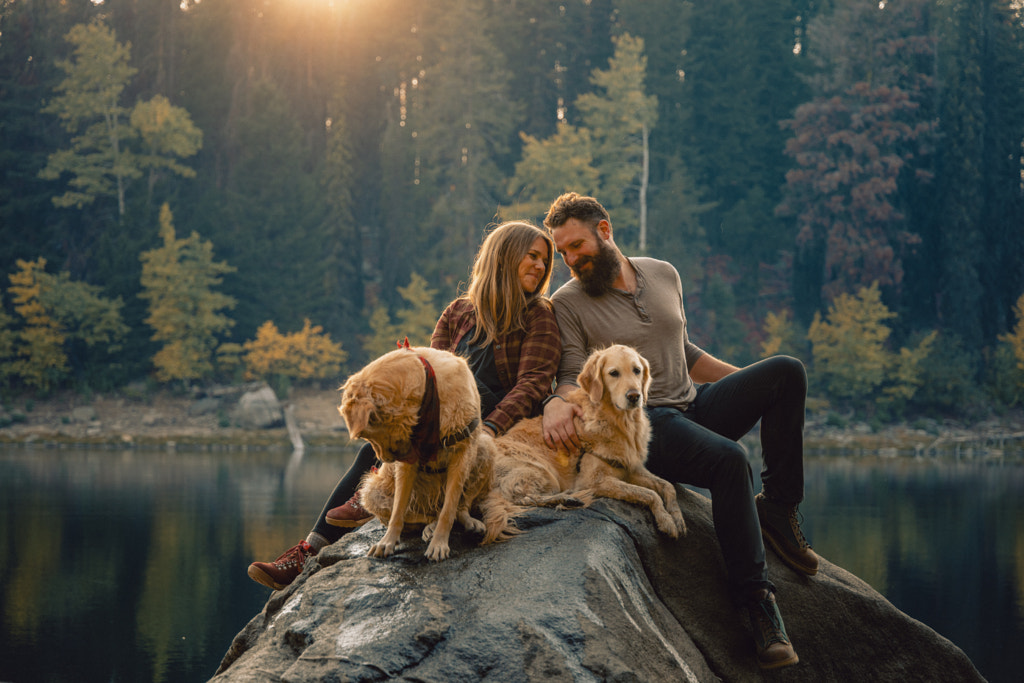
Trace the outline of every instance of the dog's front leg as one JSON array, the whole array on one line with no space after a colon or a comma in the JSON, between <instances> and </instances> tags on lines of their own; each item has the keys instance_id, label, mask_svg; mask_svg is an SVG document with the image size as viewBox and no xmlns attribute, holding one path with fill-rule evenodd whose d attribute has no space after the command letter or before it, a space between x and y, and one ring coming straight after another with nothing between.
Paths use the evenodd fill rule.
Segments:
<instances>
[{"instance_id":1,"label":"dog's front leg","mask_svg":"<svg viewBox=\"0 0 1024 683\"><path fill-rule=\"evenodd\" d=\"M680 535L686 536L687 532L687 527L677 500L677 493L675 487L668 481L652 473L643 466L631 472L627 479L632 483L655 491L663 501L667 513L671 516Z\"/></svg>"},{"instance_id":2,"label":"dog's front leg","mask_svg":"<svg viewBox=\"0 0 1024 683\"><path fill-rule=\"evenodd\" d=\"M417 464L399 463L395 462L395 489L393 505L385 536L370 548L368 554L373 557L386 557L392 555L399 542L404 525L406 513L411 497L418 471Z\"/></svg>"},{"instance_id":3,"label":"dog's front leg","mask_svg":"<svg viewBox=\"0 0 1024 683\"><path fill-rule=\"evenodd\" d=\"M449 541L450 533L454 524L468 474L466 465L475 454L464 453L461 462L450 461L447 475L443 505L434 528L434 533L428 545L425 555L432 561L440 561L448 558L450 554Z\"/></svg>"}]
</instances>

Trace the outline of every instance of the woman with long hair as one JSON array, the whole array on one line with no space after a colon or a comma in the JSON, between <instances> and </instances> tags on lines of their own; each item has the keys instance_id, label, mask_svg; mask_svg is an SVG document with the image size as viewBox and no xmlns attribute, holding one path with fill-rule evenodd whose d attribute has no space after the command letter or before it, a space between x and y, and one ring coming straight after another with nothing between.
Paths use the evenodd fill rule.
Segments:
<instances>
[{"instance_id":1,"label":"woman with long hair","mask_svg":"<svg viewBox=\"0 0 1024 683\"><path fill-rule=\"evenodd\" d=\"M561 355L559 332L548 296L555 247L547 232L526 222L514 221L499 225L487 234L475 259L466 293L450 303L441 315L432 334L430 346L466 357L480 390L483 427L493 436L501 436L519 420L539 414L543 400L549 395ZM372 518L359 504L357 489L362 478L377 462L371 445L364 444L350 469L336 486L315 525L305 539L272 562L253 562L247 572L252 579L277 591L286 587L300 574L307 559Z\"/></svg>"}]
</instances>

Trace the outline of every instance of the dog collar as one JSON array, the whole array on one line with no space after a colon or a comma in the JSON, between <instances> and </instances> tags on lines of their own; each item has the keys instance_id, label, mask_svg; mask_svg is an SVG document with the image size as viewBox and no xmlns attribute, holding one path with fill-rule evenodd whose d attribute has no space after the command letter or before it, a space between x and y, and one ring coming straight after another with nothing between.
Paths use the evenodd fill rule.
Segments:
<instances>
[{"instance_id":1,"label":"dog collar","mask_svg":"<svg viewBox=\"0 0 1024 683\"><path fill-rule=\"evenodd\" d=\"M464 428L458 432L448 435L441 440L441 446L444 448L450 448L460 441L469 437L476 429L479 426L480 422L479 418L474 417L472 421Z\"/></svg>"}]
</instances>

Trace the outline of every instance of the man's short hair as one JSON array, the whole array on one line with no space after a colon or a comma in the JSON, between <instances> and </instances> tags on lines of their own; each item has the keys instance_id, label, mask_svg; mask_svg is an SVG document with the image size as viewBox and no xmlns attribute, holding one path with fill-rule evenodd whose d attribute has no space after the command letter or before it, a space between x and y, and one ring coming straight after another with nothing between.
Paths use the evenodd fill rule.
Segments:
<instances>
[{"instance_id":1,"label":"man's short hair","mask_svg":"<svg viewBox=\"0 0 1024 683\"><path fill-rule=\"evenodd\" d=\"M561 226L571 219L576 219L594 228L600 220L610 221L609 214L605 209L594 197L582 196L574 192L570 192L561 195L553 201L543 222L550 232Z\"/></svg>"}]
</instances>

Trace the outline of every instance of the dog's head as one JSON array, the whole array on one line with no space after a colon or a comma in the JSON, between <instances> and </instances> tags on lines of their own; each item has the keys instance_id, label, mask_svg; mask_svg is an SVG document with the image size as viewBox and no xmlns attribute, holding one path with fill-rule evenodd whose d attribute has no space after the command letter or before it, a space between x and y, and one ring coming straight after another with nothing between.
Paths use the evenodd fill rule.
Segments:
<instances>
[{"instance_id":1,"label":"dog's head","mask_svg":"<svg viewBox=\"0 0 1024 683\"><path fill-rule=\"evenodd\" d=\"M579 386L587 392L592 402L597 403L607 398L618 410L628 410L644 406L646 402L651 380L649 363L633 348L622 345L616 345L593 352L587 360L577 379Z\"/></svg>"},{"instance_id":2,"label":"dog's head","mask_svg":"<svg viewBox=\"0 0 1024 683\"><path fill-rule=\"evenodd\" d=\"M384 462L390 462L403 457L410 452L412 431L418 420L419 407L423 396L423 369L415 354L408 351L394 351L374 361L350 377L340 389L342 396L341 404L338 409L345 422L351 437L363 439L371 444L378 458Z\"/></svg>"}]
</instances>

